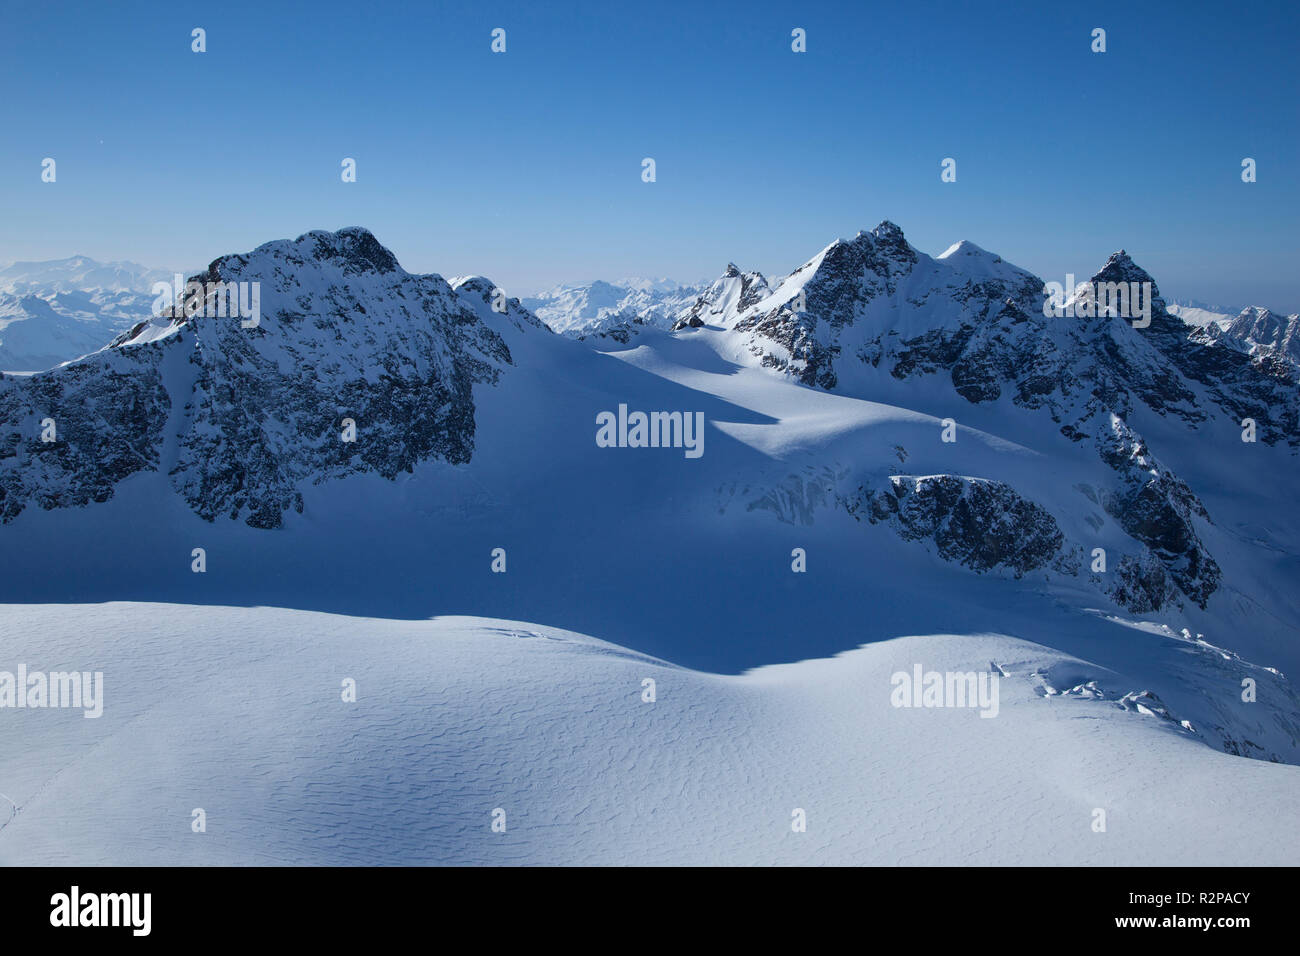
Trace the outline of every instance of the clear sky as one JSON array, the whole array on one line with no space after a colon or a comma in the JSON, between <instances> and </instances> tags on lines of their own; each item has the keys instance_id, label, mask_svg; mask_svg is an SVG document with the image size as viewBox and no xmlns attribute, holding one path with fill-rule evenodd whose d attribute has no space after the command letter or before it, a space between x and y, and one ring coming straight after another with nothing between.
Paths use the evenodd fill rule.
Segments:
<instances>
[{"instance_id":1,"label":"clear sky","mask_svg":"<svg viewBox=\"0 0 1300 956\"><path fill-rule=\"evenodd\" d=\"M81 255L180 269L315 228L366 225L412 271L486 274L516 295L562 281L637 275L710 280L728 263L783 275L833 239L891 218L917 247L934 255L964 237L1052 280L1089 275L1121 246L1153 274L1167 296L1300 310L1297 45L1300 5L1289 3L1119 2L564 3L174 2L0 2L0 260ZM1091 53L1093 27L1107 29L1107 53ZM340 181L342 158L357 160L357 183ZM791 29L806 29L807 53L791 52ZM1241 182L1242 158L1256 159L1258 182ZM57 160L57 182L40 182L43 158ZM194 27L206 29L207 53L190 51ZM506 29L506 53L490 52L494 27ZM942 183L940 163L957 160L957 182ZM641 181L644 157L656 159L657 182Z\"/></svg>"}]
</instances>

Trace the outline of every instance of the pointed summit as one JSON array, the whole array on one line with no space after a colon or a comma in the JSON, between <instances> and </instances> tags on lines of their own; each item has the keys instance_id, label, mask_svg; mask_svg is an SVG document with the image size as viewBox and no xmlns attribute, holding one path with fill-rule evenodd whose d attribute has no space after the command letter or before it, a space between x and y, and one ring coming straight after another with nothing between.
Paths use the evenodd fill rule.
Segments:
<instances>
[{"instance_id":1,"label":"pointed summit","mask_svg":"<svg viewBox=\"0 0 1300 956\"><path fill-rule=\"evenodd\" d=\"M1105 264L1091 279L1092 283L1126 282L1151 283L1151 296L1158 299L1160 293L1151 275L1135 263L1125 250L1121 249L1110 256Z\"/></svg>"},{"instance_id":2,"label":"pointed summit","mask_svg":"<svg viewBox=\"0 0 1300 956\"><path fill-rule=\"evenodd\" d=\"M1000 263L1001 257L984 249L971 241L963 239L953 244L937 257L940 260L958 257L986 257Z\"/></svg>"}]
</instances>

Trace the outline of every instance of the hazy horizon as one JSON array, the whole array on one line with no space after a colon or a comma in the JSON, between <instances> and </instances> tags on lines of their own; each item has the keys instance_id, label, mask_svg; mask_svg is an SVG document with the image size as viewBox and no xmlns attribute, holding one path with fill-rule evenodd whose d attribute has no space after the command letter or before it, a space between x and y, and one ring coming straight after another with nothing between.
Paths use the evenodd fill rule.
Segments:
<instances>
[{"instance_id":1,"label":"hazy horizon","mask_svg":"<svg viewBox=\"0 0 1300 956\"><path fill-rule=\"evenodd\" d=\"M600 281L614 285L634 281L671 282L680 287L699 287L711 284L726 267L724 261L713 276L688 277L630 273L614 276L561 276L532 288L508 289L509 295L521 298L539 298L558 288L584 286ZM21 258L0 261L0 270L23 263L37 265L79 258L84 258L102 264L118 263L137 267L147 272L162 272L188 276L204 270L209 262L220 256L250 252L253 248L227 251L207 259L201 264L188 266L160 265L119 257L100 257L78 252L41 259ZM1167 302L1221 310L1227 313L1235 313L1252 306L1262 306L1279 315L1300 313L1300 301L1277 302L1248 300L1210 300L1200 296L1188 295L1163 283L1159 275L1152 275ZM495 280L496 276L490 268L464 273L456 273L435 269L413 269L404 261L401 251L385 244L382 236L376 235L377 239L392 251L404 269L414 274L434 273L449 278L459 275L482 275ZM819 251L823 245L798 262L777 270L754 269L769 278L787 276ZM1093 266L1076 270L1073 275L1077 281L1084 281L1104 266L1104 258ZM947 247L937 250L923 249L919 250L937 258ZM1023 263L1007 259L1013 264L1039 274ZM292 239L297 236L279 236L264 242ZM751 271L744 263L735 263L744 270ZM856 232L836 238L849 239L856 233ZM986 249L977 240L967 240ZM340 224L333 231L348 227ZM988 251L1000 254L995 248ZM1135 260L1140 267L1144 262Z\"/></svg>"}]
</instances>

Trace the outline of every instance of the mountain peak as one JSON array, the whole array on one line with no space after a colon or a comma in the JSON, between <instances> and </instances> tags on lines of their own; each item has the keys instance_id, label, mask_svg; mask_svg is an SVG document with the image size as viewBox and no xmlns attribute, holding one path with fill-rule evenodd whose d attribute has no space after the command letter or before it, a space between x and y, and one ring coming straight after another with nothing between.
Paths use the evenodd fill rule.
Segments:
<instances>
[{"instance_id":1,"label":"mountain peak","mask_svg":"<svg viewBox=\"0 0 1300 956\"><path fill-rule=\"evenodd\" d=\"M1102 270L1109 268L1130 269L1138 268L1124 248L1120 250L1111 254Z\"/></svg>"},{"instance_id":2,"label":"mountain peak","mask_svg":"<svg viewBox=\"0 0 1300 956\"><path fill-rule=\"evenodd\" d=\"M7 521L39 497L44 482L79 488L77 501L107 501L117 481L139 471L160 471L202 520L230 517L257 528L281 528L287 513L303 510L303 482L370 472L391 480L428 460L465 464L474 450L474 386L494 384L513 360L504 338L535 324L511 299L503 314L489 298L495 288L487 278L469 278L454 290L441 276L408 274L368 230L353 227L264 244L251 252L220 257L197 280L208 285L200 308L160 324L143 318L106 348L84 357L66 379L61 369L3 384L0 394L27 417L41 410L74 437L99 432L121 449L89 466L91 452L63 453L61 445L33 479L12 480L12 469L0 474L0 494ZM332 440L348 420L371 437L369 441ZM167 428L177 408L187 410L180 429ZM19 434L11 416L0 423L6 434ZM68 387L71 380L90 383L87 394ZM184 371L169 359L184 353ZM210 288L219 279L226 291Z\"/></svg>"},{"instance_id":3,"label":"mountain peak","mask_svg":"<svg viewBox=\"0 0 1300 956\"><path fill-rule=\"evenodd\" d=\"M342 266L346 273L374 272L384 274L402 271L396 257L365 227L351 226L334 231L312 230L292 240L282 240L264 244L246 256L226 256L214 261L210 269L231 259L245 261L263 254L286 256L291 259L313 259L319 262L331 262Z\"/></svg>"},{"instance_id":4,"label":"mountain peak","mask_svg":"<svg viewBox=\"0 0 1300 956\"><path fill-rule=\"evenodd\" d=\"M1001 257L984 249L969 240L963 239L953 244L937 257L940 260L959 257L985 257L1001 262Z\"/></svg>"},{"instance_id":5,"label":"mountain peak","mask_svg":"<svg viewBox=\"0 0 1300 956\"><path fill-rule=\"evenodd\" d=\"M1150 274L1135 263L1125 250L1121 249L1110 256L1105 264L1092 278L1092 283L1105 282L1151 282L1152 297L1159 297L1159 291Z\"/></svg>"}]
</instances>

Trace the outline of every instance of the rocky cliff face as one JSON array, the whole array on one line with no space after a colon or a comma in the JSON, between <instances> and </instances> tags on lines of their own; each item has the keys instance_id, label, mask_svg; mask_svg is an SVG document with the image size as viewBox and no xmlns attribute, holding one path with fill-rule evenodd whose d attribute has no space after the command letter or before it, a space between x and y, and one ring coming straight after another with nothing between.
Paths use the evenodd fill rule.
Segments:
<instances>
[{"instance_id":1,"label":"rocky cliff face","mask_svg":"<svg viewBox=\"0 0 1300 956\"><path fill-rule=\"evenodd\" d=\"M31 504L46 509L83 505L109 500L118 482L141 470L159 470L171 403L157 357L137 362L112 351L31 377L0 375L0 522L9 522Z\"/></svg>"},{"instance_id":2,"label":"rocky cliff face","mask_svg":"<svg viewBox=\"0 0 1300 956\"><path fill-rule=\"evenodd\" d=\"M1024 498L1004 482L947 475L916 476L894 475L883 489L862 487L844 503L850 513L873 524L887 521L904 540L932 540L940 557L979 572L1003 569L1017 576L1052 565L1068 567L1071 557L1064 549L1065 539L1054 517L1045 508Z\"/></svg>"},{"instance_id":3,"label":"rocky cliff face","mask_svg":"<svg viewBox=\"0 0 1300 956\"><path fill-rule=\"evenodd\" d=\"M217 315L211 293L196 315L179 308L137 325L101 353L37 376L0 378L0 514L8 521L30 504L46 508L107 500L118 481L139 470L164 470L188 505L205 519L230 518L260 528L277 528L287 510L302 510L301 484L369 471L390 478L431 457L458 464L470 460L474 446L473 385L494 382L511 360L508 348L462 295L438 275L412 276L363 228L335 232L317 232L216 260L196 280L209 290L215 284L257 283L261 311L255 326L224 309ZM43 441L42 420L53 420L55 441ZM473 282L464 294L483 294ZM364 440L350 441L351 428Z\"/></svg>"},{"instance_id":4,"label":"rocky cliff face","mask_svg":"<svg viewBox=\"0 0 1300 956\"><path fill-rule=\"evenodd\" d=\"M1152 555L1179 589L1199 606L1204 607L1211 594L1217 589L1221 576L1219 566L1203 544L1196 527L1198 522L1209 522L1210 518L1203 504L1185 482L1154 459L1143 442L1116 416L1112 416L1110 438L1099 441L1100 455L1116 472L1117 483L1102 492L1101 504L1131 537L1146 547L1140 565L1150 567ZM1155 607L1154 596L1167 592L1162 573L1140 583Z\"/></svg>"}]
</instances>

